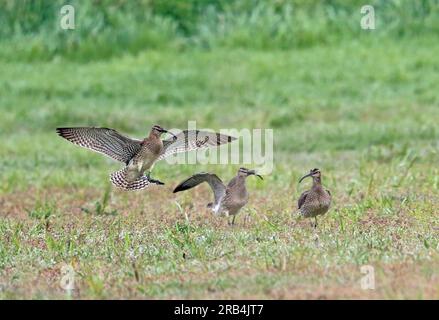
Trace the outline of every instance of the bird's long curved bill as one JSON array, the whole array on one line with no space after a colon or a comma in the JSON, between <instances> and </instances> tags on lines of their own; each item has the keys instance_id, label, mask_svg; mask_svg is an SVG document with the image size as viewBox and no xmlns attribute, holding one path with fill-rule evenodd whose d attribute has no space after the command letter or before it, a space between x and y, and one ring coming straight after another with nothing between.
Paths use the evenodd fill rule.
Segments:
<instances>
[{"instance_id":1,"label":"bird's long curved bill","mask_svg":"<svg viewBox=\"0 0 439 320\"><path fill-rule=\"evenodd\" d=\"M173 139L176 140L177 140L177 136L171 132L165 129L162 129L162 132L167 133L168 133L173 136Z\"/></svg>"},{"instance_id":2,"label":"bird's long curved bill","mask_svg":"<svg viewBox=\"0 0 439 320\"><path fill-rule=\"evenodd\" d=\"M312 173L310 173L302 177L299 181L300 184L305 178L312 176Z\"/></svg>"},{"instance_id":3,"label":"bird's long curved bill","mask_svg":"<svg viewBox=\"0 0 439 320\"><path fill-rule=\"evenodd\" d=\"M256 171L253 170L249 171L250 176L251 175L254 175L261 179L262 181L263 179L263 177L255 172Z\"/></svg>"}]
</instances>

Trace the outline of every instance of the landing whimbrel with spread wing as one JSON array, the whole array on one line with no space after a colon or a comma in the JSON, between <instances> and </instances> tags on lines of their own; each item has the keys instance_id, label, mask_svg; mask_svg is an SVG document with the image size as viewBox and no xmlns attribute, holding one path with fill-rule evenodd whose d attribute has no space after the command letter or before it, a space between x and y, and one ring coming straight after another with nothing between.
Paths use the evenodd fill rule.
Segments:
<instances>
[{"instance_id":1,"label":"landing whimbrel with spread wing","mask_svg":"<svg viewBox=\"0 0 439 320\"><path fill-rule=\"evenodd\" d=\"M249 197L246 187L246 178L251 175L255 175L262 179L264 179L253 170L251 170L244 168L240 168L236 176L226 186L217 175L209 173L199 173L194 175L182 182L174 189L174 193L190 189L206 181L210 186L214 194L214 202L207 205L216 215L223 214L227 216L233 216L232 225L234 224L235 218L241 208L247 204Z\"/></svg>"},{"instance_id":2,"label":"landing whimbrel with spread wing","mask_svg":"<svg viewBox=\"0 0 439 320\"><path fill-rule=\"evenodd\" d=\"M331 202L331 194L329 190L323 188L321 180L321 173L319 169L316 168L309 171L311 172L304 176L300 179L299 183L303 181L306 177L312 177L313 181L313 184L310 190L304 191L301 195L298 201L298 207L301 213L305 217L314 217L315 221L314 228L318 227L317 226L317 216L325 214L329 209Z\"/></svg>"},{"instance_id":3,"label":"landing whimbrel with spread wing","mask_svg":"<svg viewBox=\"0 0 439 320\"><path fill-rule=\"evenodd\" d=\"M173 154L209 147L218 146L235 140L236 138L226 135L204 131L196 130L185 130L176 135L169 132L173 137L162 141L160 136L168 131L158 125L154 125L151 130L148 137L141 140L131 139L119 133L114 129L89 127L57 128L56 131L62 137L77 145L90 149L108 156L116 160L123 162L126 166L120 170L115 172L110 175L111 182L116 186L125 190L139 190L148 187L151 183L158 184L163 184L162 182L151 178L150 174L155 162L163 159ZM145 177L144 172L148 172Z\"/></svg>"}]
</instances>

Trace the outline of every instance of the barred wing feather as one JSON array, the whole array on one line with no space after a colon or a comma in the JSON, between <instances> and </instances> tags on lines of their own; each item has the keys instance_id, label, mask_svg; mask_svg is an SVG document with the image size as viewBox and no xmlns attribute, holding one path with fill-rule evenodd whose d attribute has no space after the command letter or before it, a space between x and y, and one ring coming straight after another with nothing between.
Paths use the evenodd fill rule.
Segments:
<instances>
[{"instance_id":1,"label":"barred wing feather","mask_svg":"<svg viewBox=\"0 0 439 320\"><path fill-rule=\"evenodd\" d=\"M79 146L101 153L121 162L128 163L131 159L141 148L141 141L129 138L122 135L113 129L106 128L84 127L72 127L70 128L57 128L56 130L59 135L69 141Z\"/></svg>"},{"instance_id":2,"label":"barred wing feather","mask_svg":"<svg viewBox=\"0 0 439 320\"><path fill-rule=\"evenodd\" d=\"M202 172L203 173L198 173L183 181L174 189L173 193L174 193L190 189L204 182L208 183L214 193L215 205L223 198L226 192L226 188L224 184L218 176L210 173Z\"/></svg>"},{"instance_id":3,"label":"barred wing feather","mask_svg":"<svg viewBox=\"0 0 439 320\"><path fill-rule=\"evenodd\" d=\"M199 149L222 145L236 140L236 138L234 137L218 133L196 130L185 130L180 133L176 135L176 139L172 138L163 141L163 149L162 153L158 159L161 160L169 156L177 153L186 152Z\"/></svg>"}]
</instances>

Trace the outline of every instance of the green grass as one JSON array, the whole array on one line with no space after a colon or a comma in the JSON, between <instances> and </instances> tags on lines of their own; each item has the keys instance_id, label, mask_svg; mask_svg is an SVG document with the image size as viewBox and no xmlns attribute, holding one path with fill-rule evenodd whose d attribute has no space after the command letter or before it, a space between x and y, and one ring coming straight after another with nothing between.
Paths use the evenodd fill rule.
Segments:
<instances>
[{"instance_id":1,"label":"green grass","mask_svg":"<svg viewBox=\"0 0 439 320\"><path fill-rule=\"evenodd\" d=\"M71 263L77 273L75 298L439 298L438 211L439 196L438 143L439 96L436 89L439 78L438 45L433 37L427 36L415 40L365 39L299 49L262 51L245 49L191 50L155 50L103 60L80 63L61 58L50 62L0 62L0 140L0 298L69 298L59 286L61 263ZM104 157L74 146L56 136L56 126L88 125L112 127L132 136L142 137L155 122L167 128L184 128L189 120L196 120L199 126L211 128L273 128L275 140L275 169L264 181L248 180L251 201L238 218L238 226L230 229L224 219L215 219L204 208L211 197L207 187L176 195L171 193L172 187L193 172L209 170L229 180L239 166L157 164L153 174L167 185L128 195L108 188L108 174L120 166ZM307 185L297 185L298 178L314 166L322 169L325 186L333 193L334 203L329 213L320 220L317 246L312 228L294 212L297 198ZM360 289L361 265L372 264L376 270L376 291L364 291Z\"/></svg>"},{"instance_id":2,"label":"green grass","mask_svg":"<svg viewBox=\"0 0 439 320\"><path fill-rule=\"evenodd\" d=\"M408 39L425 35L436 36L439 31L439 2L435 0L416 1L408 0L371 0L366 4L374 6L376 14L376 28L373 32L365 31L360 28L362 0L333 0L329 1L311 0L174 0L137 1L115 0L94 1L71 0L68 4L75 8L75 30L63 30L60 26L60 8L67 3L62 0L24 0L20 1L1 1L0 6L0 59L19 61L49 61L63 57L70 60L86 62L93 60L102 60L127 54L137 54L145 50L156 49L189 50L194 48L212 50L223 48L241 48L263 50L287 50L339 43L347 39L367 39L370 33L381 39Z\"/></svg>"}]
</instances>

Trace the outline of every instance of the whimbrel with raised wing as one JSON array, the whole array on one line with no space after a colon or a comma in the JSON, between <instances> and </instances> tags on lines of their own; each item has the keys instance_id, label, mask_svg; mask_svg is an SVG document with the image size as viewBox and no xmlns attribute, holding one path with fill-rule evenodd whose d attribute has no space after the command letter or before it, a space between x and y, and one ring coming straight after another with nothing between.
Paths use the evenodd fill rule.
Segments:
<instances>
[{"instance_id":1,"label":"whimbrel with raised wing","mask_svg":"<svg viewBox=\"0 0 439 320\"><path fill-rule=\"evenodd\" d=\"M151 130L149 136L142 140L131 139L119 133L114 129L89 127L57 128L56 131L62 137L77 145L90 149L108 156L114 159L125 163L125 167L111 174L110 179L114 185L125 190L139 190L147 187L152 183L163 184L160 180L151 179L150 174L155 162L163 159L173 154L183 152L209 147L221 145L237 139L227 135L197 130L185 130L176 135L173 134L158 125L154 125ZM162 134L168 132L174 137L162 141L160 138ZM148 172L145 177L143 173Z\"/></svg>"},{"instance_id":2,"label":"whimbrel with raised wing","mask_svg":"<svg viewBox=\"0 0 439 320\"><path fill-rule=\"evenodd\" d=\"M244 168L240 168L236 176L226 186L217 175L209 173L199 173L194 175L182 182L174 189L174 193L190 189L206 181L210 186L214 194L214 202L207 205L216 215L223 214L227 216L233 216L232 225L234 224L235 218L241 208L247 204L249 197L246 187L246 178L251 175L255 175L262 179L264 179L253 170L251 170Z\"/></svg>"}]
</instances>

